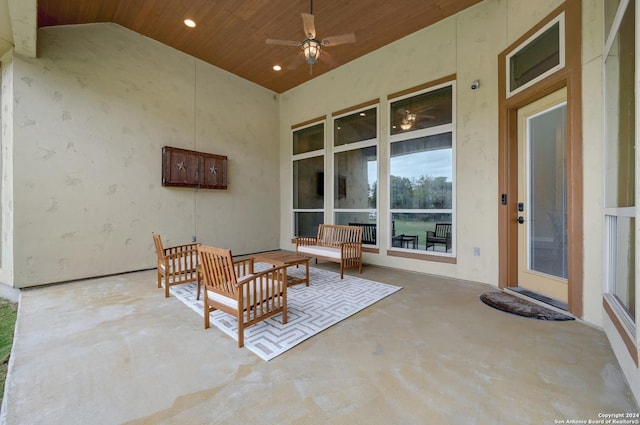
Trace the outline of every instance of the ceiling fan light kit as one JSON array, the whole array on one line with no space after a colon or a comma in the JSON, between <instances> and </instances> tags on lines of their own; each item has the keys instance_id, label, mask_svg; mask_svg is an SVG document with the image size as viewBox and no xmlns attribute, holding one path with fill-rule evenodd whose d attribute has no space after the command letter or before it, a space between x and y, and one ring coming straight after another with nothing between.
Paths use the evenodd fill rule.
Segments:
<instances>
[{"instance_id":1,"label":"ceiling fan light kit","mask_svg":"<svg viewBox=\"0 0 640 425\"><path fill-rule=\"evenodd\" d=\"M402 118L400 126L402 130L406 131L412 128L416 120L416 115L415 113L411 113L409 110L405 110L405 112L403 118Z\"/></svg>"},{"instance_id":2,"label":"ceiling fan light kit","mask_svg":"<svg viewBox=\"0 0 640 425\"><path fill-rule=\"evenodd\" d=\"M318 40L314 39L306 39L302 44L302 50L307 62L310 64L316 63L320 56L321 52L321 44Z\"/></svg>"},{"instance_id":3,"label":"ceiling fan light kit","mask_svg":"<svg viewBox=\"0 0 640 425\"><path fill-rule=\"evenodd\" d=\"M287 40L269 39L265 40L267 44L271 44L295 46L301 46L303 54L307 63L313 65L320 59L322 51L322 47L326 47L335 46L340 44L353 43L356 41L354 33L328 37L318 41L316 34L313 11L313 0L311 0L310 9L310 13L301 13L305 38L302 42Z\"/></svg>"}]
</instances>

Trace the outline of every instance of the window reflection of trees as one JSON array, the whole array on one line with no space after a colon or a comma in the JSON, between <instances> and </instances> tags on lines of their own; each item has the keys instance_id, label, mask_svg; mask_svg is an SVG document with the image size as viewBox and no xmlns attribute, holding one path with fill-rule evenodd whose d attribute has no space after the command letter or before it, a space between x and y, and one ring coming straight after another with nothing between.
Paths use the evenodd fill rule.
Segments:
<instances>
[{"instance_id":1,"label":"window reflection of trees","mask_svg":"<svg viewBox=\"0 0 640 425\"><path fill-rule=\"evenodd\" d=\"M453 188L451 179L452 171L451 155L452 151L452 133L444 133L400 142L392 143L391 180L391 209L451 209ZM428 154L440 151L446 154L437 156ZM440 158L446 158L446 163L439 164Z\"/></svg>"},{"instance_id":2,"label":"window reflection of trees","mask_svg":"<svg viewBox=\"0 0 640 425\"><path fill-rule=\"evenodd\" d=\"M452 182L448 181L446 177L421 176L416 179L410 179L406 177L400 177L391 175L391 190L392 194L391 209L450 209L452 205Z\"/></svg>"}]
</instances>

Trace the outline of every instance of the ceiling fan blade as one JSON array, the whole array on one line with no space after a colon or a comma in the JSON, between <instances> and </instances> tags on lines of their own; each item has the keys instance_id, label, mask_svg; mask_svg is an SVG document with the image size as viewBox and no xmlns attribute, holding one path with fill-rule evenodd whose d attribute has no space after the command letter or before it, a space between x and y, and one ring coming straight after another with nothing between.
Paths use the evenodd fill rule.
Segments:
<instances>
[{"instance_id":1,"label":"ceiling fan blade","mask_svg":"<svg viewBox=\"0 0 640 425\"><path fill-rule=\"evenodd\" d=\"M286 40L270 39L266 39L266 44L280 45L295 46L299 46L302 44L301 43L297 41Z\"/></svg>"},{"instance_id":2,"label":"ceiling fan blade","mask_svg":"<svg viewBox=\"0 0 640 425\"><path fill-rule=\"evenodd\" d=\"M337 67L339 65L335 58L329 54L326 50L323 50L320 59L330 67L333 68Z\"/></svg>"},{"instance_id":3,"label":"ceiling fan blade","mask_svg":"<svg viewBox=\"0 0 640 425\"><path fill-rule=\"evenodd\" d=\"M303 26L305 34L305 37L309 39L314 39L316 36L316 32L314 22L314 17L312 14L302 13Z\"/></svg>"},{"instance_id":4,"label":"ceiling fan blade","mask_svg":"<svg viewBox=\"0 0 640 425\"><path fill-rule=\"evenodd\" d=\"M304 56L300 53L296 55L283 67L287 70L294 70L298 68L304 61Z\"/></svg>"},{"instance_id":5,"label":"ceiling fan blade","mask_svg":"<svg viewBox=\"0 0 640 425\"><path fill-rule=\"evenodd\" d=\"M422 106L414 107L410 108L412 113L419 114L423 114L436 108L432 105L430 106Z\"/></svg>"},{"instance_id":6,"label":"ceiling fan blade","mask_svg":"<svg viewBox=\"0 0 640 425\"><path fill-rule=\"evenodd\" d=\"M331 36L323 39L320 43L324 46L334 46L342 44L352 43L356 42L356 38L354 33L345 34L336 36Z\"/></svg>"}]
</instances>

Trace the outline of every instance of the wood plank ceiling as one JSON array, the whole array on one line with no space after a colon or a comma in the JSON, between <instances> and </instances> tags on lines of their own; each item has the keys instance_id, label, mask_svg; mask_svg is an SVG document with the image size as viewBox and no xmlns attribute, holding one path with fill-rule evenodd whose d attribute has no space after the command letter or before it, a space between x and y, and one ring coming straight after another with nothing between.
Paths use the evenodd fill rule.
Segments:
<instances>
[{"instance_id":1,"label":"wood plank ceiling","mask_svg":"<svg viewBox=\"0 0 640 425\"><path fill-rule=\"evenodd\" d=\"M59 25L112 22L184 52L275 92L282 93L298 85L447 17L482 0L317 0L313 2L313 12L318 39L354 32L358 42L325 48L326 57L314 65L311 76L309 66L300 57L300 48L295 46L266 45L266 38L300 41L304 40L301 13L310 13L310 0L42 0L38 0L38 27ZM187 28L183 22L188 17L197 23L196 28ZM285 69L278 72L272 69L277 63Z\"/></svg>"}]
</instances>

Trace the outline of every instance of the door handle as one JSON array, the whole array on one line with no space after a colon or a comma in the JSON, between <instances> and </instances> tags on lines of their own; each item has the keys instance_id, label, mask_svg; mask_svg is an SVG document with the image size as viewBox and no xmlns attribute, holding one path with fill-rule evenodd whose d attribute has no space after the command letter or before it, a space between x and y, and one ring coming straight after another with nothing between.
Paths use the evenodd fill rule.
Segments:
<instances>
[{"instance_id":1,"label":"door handle","mask_svg":"<svg viewBox=\"0 0 640 425\"><path fill-rule=\"evenodd\" d=\"M517 221L519 224L523 224L525 221L524 217L523 216L519 216L517 219Z\"/></svg>"}]
</instances>

